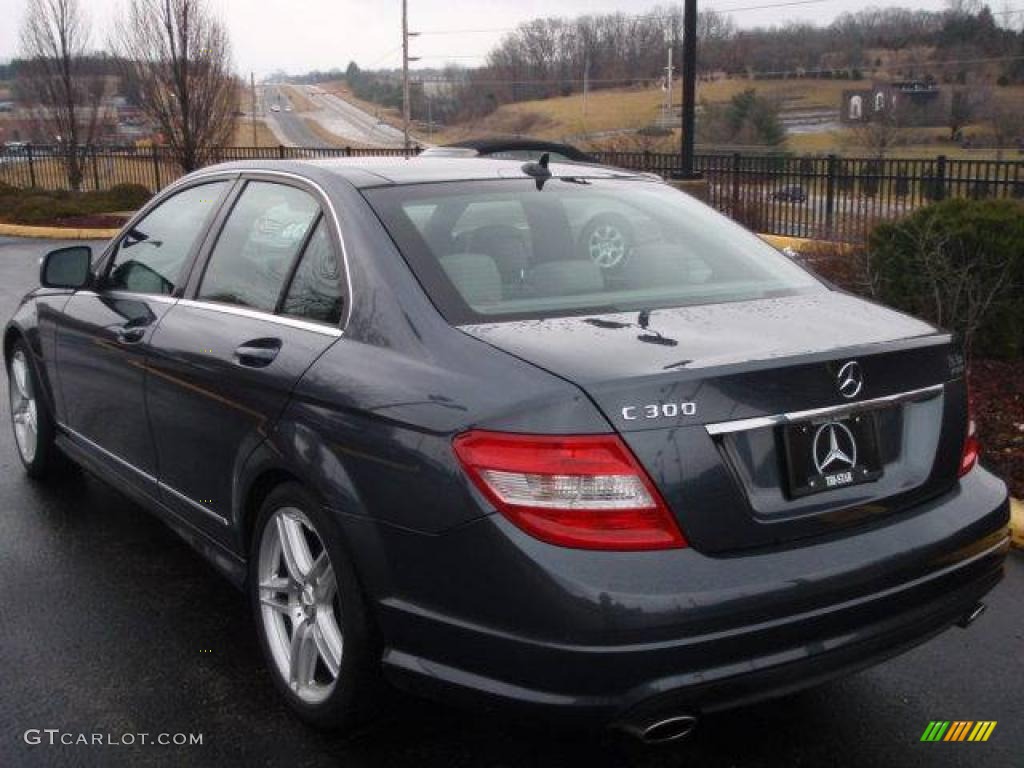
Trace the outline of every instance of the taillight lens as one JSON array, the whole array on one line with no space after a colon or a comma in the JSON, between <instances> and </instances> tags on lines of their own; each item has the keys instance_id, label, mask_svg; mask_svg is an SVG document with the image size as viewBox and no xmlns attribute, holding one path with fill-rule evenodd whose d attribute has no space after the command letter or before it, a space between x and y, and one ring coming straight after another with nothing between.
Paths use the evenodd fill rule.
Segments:
<instances>
[{"instance_id":1,"label":"taillight lens","mask_svg":"<svg viewBox=\"0 0 1024 768\"><path fill-rule=\"evenodd\" d=\"M646 474L621 439L614 435L557 436L513 434L472 430L454 438L455 454L474 483L505 517L530 535L552 544L574 548L612 550L647 550L686 547L686 542L670 511Z\"/></svg>"},{"instance_id":2,"label":"taillight lens","mask_svg":"<svg viewBox=\"0 0 1024 768\"><path fill-rule=\"evenodd\" d=\"M976 465L982 449L981 443L977 433L977 427L972 394L968 386L967 400L968 404L968 419L966 436L964 441L959 468L959 476L961 477L968 473Z\"/></svg>"}]
</instances>

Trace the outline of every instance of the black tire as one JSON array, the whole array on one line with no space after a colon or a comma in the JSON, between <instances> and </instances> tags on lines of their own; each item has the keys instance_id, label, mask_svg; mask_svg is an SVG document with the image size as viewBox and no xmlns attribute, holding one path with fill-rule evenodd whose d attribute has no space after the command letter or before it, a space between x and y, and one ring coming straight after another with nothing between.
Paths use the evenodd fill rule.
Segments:
<instances>
[{"instance_id":1,"label":"black tire","mask_svg":"<svg viewBox=\"0 0 1024 768\"><path fill-rule=\"evenodd\" d=\"M36 370L34 357L24 340L18 339L13 343L6 361L8 379L9 409L16 450L28 476L39 481L48 476L60 462L61 457L55 444L56 430L55 423ZM19 422L24 422L25 410L24 405L26 393L33 401L32 411L35 428L34 447L28 456L19 436ZM15 379L15 370L19 359L24 361L26 380L21 387ZM22 392L22 386L28 387L29 393ZM16 422L16 407L19 412Z\"/></svg>"},{"instance_id":2,"label":"black tire","mask_svg":"<svg viewBox=\"0 0 1024 768\"><path fill-rule=\"evenodd\" d=\"M307 723L326 730L347 730L363 722L375 713L379 707L384 687L380 670L380 644L355 572L343 543L338 524L322 507L314 495L297 483L288 482L275 488L264 501L257 516L251 543L247 589L261 649L274 683L293 711ZM308 548L313 557L326 549L336 579L336 594L331 602L338 610L332 613L343 639L337 673L332 690L321 700L311 702L290 685L271 647L271 631L264 617L260 586L261 550L269 526L275 527L268 535L275 535L277 530L277 514L286 509L298 510L311 525L323 548L318 551L315 540ZM330 676L325 657L318 655L315 674ZM295 619L289 616L283 626L291 626L290 634L294 640ZM315 616L306 625L320 625ZM291 600L282 590L276 597ZM282 553L279 565L286 570ZM307 535L307 545L313 539Z\"/></svg>"},{"instance_id":3,"label":"black tire","mask_svg":"<svg viewBox=\"0 0 1024 768\"><path fill-rule=\"evenodd\" d=\"M619 269L625 264L631 253L635 240L634 227L624 216L616 213L602 213L594 216L585 224L578 238L577 245L582 257L592 261L604 270Z\"/></svg>"}]
</instances>

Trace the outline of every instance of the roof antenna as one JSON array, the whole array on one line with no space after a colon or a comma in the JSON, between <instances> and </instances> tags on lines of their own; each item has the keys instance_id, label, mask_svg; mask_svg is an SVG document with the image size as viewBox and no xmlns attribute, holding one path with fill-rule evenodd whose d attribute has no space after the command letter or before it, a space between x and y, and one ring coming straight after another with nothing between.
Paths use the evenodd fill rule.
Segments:
<instances>
[{"instance_id":1,"label":"roof antenna","mask_svg":"<svg viewBox=\"0 0 1024 768\"><path fill-rule=\"evenodd\" d=\"M521 169L527 175L535 179L538 190L542 190L544 183L553 176L548 166L550 158L549 153L543 153L538 162L529 162L524 164Z\"/></svg>"}]
</instances>

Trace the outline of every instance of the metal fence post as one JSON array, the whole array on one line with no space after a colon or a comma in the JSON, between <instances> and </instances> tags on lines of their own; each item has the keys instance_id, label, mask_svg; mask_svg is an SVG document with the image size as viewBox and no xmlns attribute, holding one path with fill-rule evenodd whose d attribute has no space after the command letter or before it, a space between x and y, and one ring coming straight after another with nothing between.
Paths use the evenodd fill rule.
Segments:
<instances>
[{"instance_id":1,"label":"metal fence post","mask_svg":"<svg viewBox=\"0 0 1024 768\"><path fill-rule=\"evenodd\" d=\"M732 162L731 207L731 211L735 214L739 207L740 201L740 175L742 163L742 158L741 153L735 152L732 158Z\"/></svg>"},{"instance_id":2,"label":"metal fence post","mask_svg":"<svg viewBox=\"0 0 1024 768\"><path fill-rule=\"evenodd\" d=\"M838 157L834 154L830 154L827 158L826 192L825 209L825 232L831 234L833 230L835 209L835 204L838 169Z\"/></svg>"},{"instance_id":3,"label":"metal fence post","mask_svg":"<svg viewBox=\"0 0 1024 768\"><path fill-rule=\"evenodd\" d=\"M100 183L98 167L98 160L96 146L94 144L91 148L90 147L93 167L94 187L97 191L100 189Z\"/></svg>"},{"instance_id":4,"label":"metal fence post","mask_svg":"<svg viewBox=\"0 0 1024 768\"><path fill-rule=\"evenodd\" d=\"M946 155L938 155L936 162L936 177L935 200L938 201L945 199L946 195L947 159Z\"/></svg>"},{"instance_id":5,"label":"metal fence post","mask_svg":"<svg viewBox=\"0 0 1024 768\"><path fill-rule=\"evenodd\" d=\"M30 188L36 188L36 176L33 158L33 148L32 144L28 144L26 147L30 180Z\"/></svg>"},{"instance_id":6,"label":"metal fence post","mask_svg":"<svg viewBox=\"0 0 1024 768\"><path fill-rule=\"evenodd\" d=\"M155 185L155 191L158 192L162 189L160 169L158 149L155 143L151 148L152 159L153 161Z\"/></svg>"}]
</instances>

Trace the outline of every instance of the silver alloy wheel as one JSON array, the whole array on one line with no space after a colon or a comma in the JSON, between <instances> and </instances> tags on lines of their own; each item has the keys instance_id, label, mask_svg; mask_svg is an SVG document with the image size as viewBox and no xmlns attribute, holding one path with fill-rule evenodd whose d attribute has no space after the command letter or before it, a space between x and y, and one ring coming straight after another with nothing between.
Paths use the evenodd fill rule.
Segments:
<instances>
[{"instance_id":1,"label":"silver alloy wheel","mask_svg":"<svg viewBox=\"0 0 1024 768\"><path fill-rule=\"evenodd\" d=\"M18 450L26 464L31 464L37 452L38 434L38 413L27 359L23 350L18 349L12 357L10 364L10 373L9 388L11 413Z\"/></svg>"},{"instance_id":2,"label":"silver alloy wheel","mask_svg":"<svg viewBox=\"0 0 1024 768\"><path fill-rule=\"evenodd\" d=\"M260 545L258 568L260 611L267 642L279 673L292 691L303 701L314 704L324 701L332 692L337 682L343 651L343 639L339 621L341 614L335 573L323 541L311 522L298 508L284 507L273 513L263 531Z\"/></svg>"},{"instance_id":3,"label":"silver alloy wheel","mask_svg":"<svg viewBox=\"0 0 1024 768\"><path fill-rule=\"evenodd\" d=\"M587 247L591 260L600 267L604 269L610 269L620 264L624 260L627 251L626 238L620 229L616 225L606 223L596 227L590 235Z\"/></svg>"}]
</instances>

